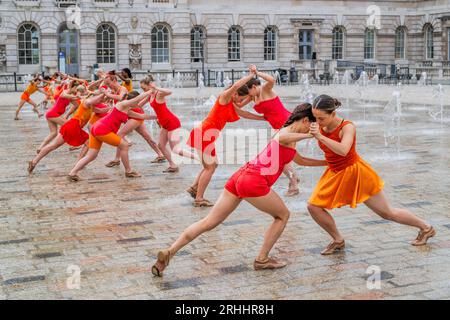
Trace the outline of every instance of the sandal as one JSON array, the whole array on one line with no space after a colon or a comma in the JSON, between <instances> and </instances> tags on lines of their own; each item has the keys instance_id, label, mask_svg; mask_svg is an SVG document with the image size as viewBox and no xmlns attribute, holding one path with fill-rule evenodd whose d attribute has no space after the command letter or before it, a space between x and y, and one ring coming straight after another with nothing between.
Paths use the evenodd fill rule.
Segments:
<instances>
[{"instance_id":1,"label":"sandal","mask_svg":"<svg viewBox=\"0 0 450 320\"><path fill-rule=\"evenodd\" d=\"M112 161L111 161L105 165L106 167L110 168L118 166L120 166L120 162L121 164L120 160L116 161L114 160Z\"/></svg>"},{"instance_id":2,"label":"sandal","mask_svg":"<svg viewBox=\"0 0 450 320\"><path fill-rule=\"evenodd\" d=\"M15 117L15 118L13 119L17 121L21 119L19 117Z\"/></svg>"},{"instance_id":3,"label":"sandal","mask_svg":"<svg viewBox=\"0 0 450 320\"><path fill-rule=\"evenodd\" d=\"M73 175L75 176L68 175L67 177L70 182L78 182L82 180L78 175Z\"/></svg>"},{"instance_id":4,"label":"sandal","mask_svg":"<svg viewBox=\"0 0 450 320\"><path fill-rule=\"evenodd\" d=\"M29 161L28 166L28 173L31 174L36 166L33 162L34 161Z\"/></svg>"},{"instance_id":5,"label":"sandal","mask_svg":"<svg viewBox=\"0 0 450 320\"><path fill-rule=\"evenodd\" d=\"M193 205L195 206L193 207L213 207L214 205L213 203L208 200L204 199L202 200L195 200Z\"/></svg>"},{"instance_id":6,"label":"sandal","mask_svg":"<svg viewBox=\"0 0 450 320\"><path fill-rule=\"evenodd\" d=\"M178 168L173 168L169 167L169 168L163 171L163 173L177 173L179 172L179 168L177 167Z\"/></svg>"},{"instance_id":7,"label":"sandal","mask_svg":"<svg viewBox=\"0 0 450 320\"><path fill-rule=\"evenodd\" d=\"M192 198L196 199L197 195L197 190L195 188L191 187L190 187L185 191L188 192L191 196Z\"/></svg>"},{"instance_id":8,"label":"sandal","mask_svg":"<svg viewBox=\"0 0 450 320\"><path fill-rule=\"evenodd\" d=\"M333 241L328 245L326 249L321 252L321 255L331 255L339 251L342 251L345 247L345 240L339 243L334 241Z\"/></svg>"},{"instance_id":9,"label":"sandal","mask_svg":"<svg viewBox=\"0 0 450 320\"><path fill-rule=\"evenodd\" d=\"M285 194L285 196L288 197L292 197L300 194L300 190L297 188L298 189L288 190Z\"/></svg>"},{"instance_id":10,"label":"sandal","mask_svg":"<svg viewBox=\"0 0 450 320\"><path fill-rule=\"evenodd\" d=\"M135 171L131 171L133 172L125 173L125 177L128 178L138 178L142 176L137 172Z\"/></svg>"},{"instance_id":11,"label":"sandal","mask_svg":"<svg viewBox=\"0 0 450 320\"><path fill-rule=\"evenodd\" d=\"M287 262L279 260L277 260L273 258L269 258L265 261L261 261L255 260L254 263L254 269L255 271L262 270L270 270L283 268L287 266Z\"/></svg>"},{"instance_id":12,"label":"sandal","mask_svg":"<svg viewBox=\"0 0 450 320\"><path fill-rule=\"evenodd\" d=\"M152 273L154 276L161 277L163 276L163 272L165 268L169 265L170 260L172 257L170 250L163 250L158 252L157 259L157 263L152 266ZM158 264L162 265L162 267L158 267Z\"/></svg>"},{"instance_id":13,"label":"sandal","mask_svg":"<svg viewBox=\"0 0 450 320\"><path fill-rule=\"evenodd\" d=\"M153 161L152 159L151 163L162 163L166 161L166 158L164 157L158 157L160 156L156 157Z\"/></svg>"},{"instance_id":14,"label":"sandal","mask_svg":"<svg viewBox=\"0 0 450 320\"><path fill-rule=\"evenodd\" d=\"M412 243L413 246L423 246L427 244L428 239L433 237L436 235L436 231L432 225L428 230L421 230L419 233L417 237Z\"/></svg>"}]
</instances>

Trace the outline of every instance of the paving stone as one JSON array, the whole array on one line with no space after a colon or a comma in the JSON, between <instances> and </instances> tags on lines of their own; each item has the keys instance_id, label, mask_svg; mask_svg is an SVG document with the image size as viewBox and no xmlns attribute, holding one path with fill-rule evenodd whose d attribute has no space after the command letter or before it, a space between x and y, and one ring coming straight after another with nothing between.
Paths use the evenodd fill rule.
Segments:
<instances>
[{"instance_id":1,"label":"paving stone","mask_svg":"<svg viewBox=\"0 0 450 320\"><path fill-rule=\"evenodd\" d=\"M306 209L308 199L324 168L295 168L300 175L302 192L298 197L284 198L289 182L283 175L274 187L292 213L287 228L270 254L288 261L288 266L282 270L254 272L252 265L263 242L264 233L273 220L244 201L223 224L198 238L177 254L166 271L163 279L154 278L150 271L158 251L169 246L187 226L205 217L210 209L192 208L192 200L185 191L200 170L199 164L180 164L180 174L171 177L161 173L165 166L150 164L155 155L136 133L130 137L136 143L130 151L131 165L144 176L135 180L124 179L122 168L111 169L104 166L114 155L115 149L104 145L97 160L80 173L85 180L78 184L69 184L65 177L75 162L78 153L62 148L43 159L32 176L26 174L26 162L34 156L36 147L49 131L46 123L36 119L30 110L24 109L22 121L9 121L15 106L0 106L1 135L8 138L8 147L0 149L0 185L2 190L0 212L0 299L184 299L442 299L449 299L450 230L448 156L450 145L450 128L431 121L427 112L406 110L399 135L401 144L384 144L384 126L380 113L384 105L367 110L365 116L375 123L363 122L364 111L356 104L347 114L358 126L358 151L386 182L385 191L394 206L407 208L435 225L439 234L426 247L415 248L408 243L418 235L416 229L384 220L362 205L356 209L342 208L331 212L348 245L345 252L323 258L320 253L329 242L329 237L312 219ZM207 198L214 201L218 198L226 181L240 165L221 163L206 193ZM370 266L378 266L381 270L382 290L367 290L367 271ZM170 106L183 123L192 123L191 105ZM267 128L267 123L244 121L229 124L229 129L248 128ZM322 157L318 148L301 144L298 149L305 156ZM79 270L81 289L67 289L67 281L76 278ZM292 99L282 99L291 110L299 102ZM153 137L159 136L154 125L151 129Z\"/></svg>"}]
</instances>

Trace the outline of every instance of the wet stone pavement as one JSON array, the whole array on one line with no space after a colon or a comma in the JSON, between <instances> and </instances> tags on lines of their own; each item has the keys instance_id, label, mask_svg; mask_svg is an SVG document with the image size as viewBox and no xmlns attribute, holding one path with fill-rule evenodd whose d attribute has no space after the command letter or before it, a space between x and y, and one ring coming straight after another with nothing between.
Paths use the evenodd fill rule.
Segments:
<instances>
[{"instance_id":1,"label":"wet stone pavement","mask_svg":"<svg viewBox=\"0 0 450 320\"><path fill-rule=\"evenodd\" d=\"M386 182L386 191L394 205L406 207L432 223L439 233L426 247L415 248L408 243L418 235L415 229L382 220L363 206L355 210L344 208L332 212L348 243L347 251L330 257L322 257L319 252L330 242L328 237L315 223L306 212L306 202L323 169L296 168L301 178L301 195L293 198L284 198L292 213L288 226L272 254L289 261L288 267L278 271L253 272L252 263L262 242L264 232L271 219L246 203L242 204L223 225L199 238L180 252L170 265L162 279L155 279L150 271L156 252L172 243L184 228L205 216L209 209L192 208L192 200L185 191L200 169L198 164L182 165L180 174L163 175L166 164L151 164L154 154L136 133L129 136L136 144L129 150L133 168L144 174L139 180L125 180L122 168L109 169L104 166L114 154L113 148L104 146L98 159L80 174L85 180L77 184L70 184L65 177L75 162L78 151L69 151L66 145L42 161L30 177L26 171L27 163L34 155L37 147L48 131L45 119L38 120L26 106L21 121L12 121L14 106L1 106L0 113L2 142L0 152L0 299L370 299L450 299L450 214L449 210L450 166L448 151L450 147L450 122L439 123L431 118L425 106L406 106L398 127L383 120L382 106L355 100L344 107L341 114L355 121L358 127L358 151L377 171ZM175 105L174 100L171 106L187 130L208 112L206 107L193 108L191 103ZM207 192L207 199L216 200L229 176L238 168L240 164L224 164L219 167ZM267 128L267 124L245 121L230 124L229 129ZM321 157L316 143L302 143L298 149L305 155ZM371 289L367 281L373 270L380 271L380 288ZM287 190L288 180L283 176L273 188L282 195ZM292 110L296 102L286 100L286 106ZM156 127L153 123L152 132L157 137Z\"/></svg>"}]
</instances>

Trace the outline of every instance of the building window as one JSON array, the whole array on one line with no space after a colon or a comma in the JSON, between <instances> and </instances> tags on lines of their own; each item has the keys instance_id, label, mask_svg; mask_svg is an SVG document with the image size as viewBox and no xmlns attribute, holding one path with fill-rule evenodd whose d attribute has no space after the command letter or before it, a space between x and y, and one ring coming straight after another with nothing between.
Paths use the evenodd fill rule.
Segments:
<instances>
[{"instance_id":1,"label":"building window","mask_svg":"<svg viewBox=\"0 0 450 320\"><path fill-rule=\"evenodd\" d=\"M333 29L332 48L332 59L343 59L344 45L344 28L340 26L338 26Z\"/></svg>"},{"instance_id":2,"label":"building window","mask_svg":"<svg viewBox=\"0 0 450 320\"><path fill-rule=\"evenodd\" d=\"M170 63L170 51L169 34L170 36L169 30L166 26L162 25L157 25L153 27L151 34L152 54L152 63Z\"/></svg>"},{"instance_id":3,"label":"building window","mask_svg":"<svg viewBox=\"0 0 450 320\"><path fill-rule=\"evenodd\" d=\"M39 64L40 53L39 48L39 41L40 36L37 27L31 24L23 24L18 30L18 50L19 64L24 65Z\"/></svg>"},{"instance_id":4,"label":"building window","mask_svg":"<svg viewBox=\"0 0 450 320\"><path fill-rule=\"evenodd\" d=\"M265 29L264 34L264 60L267 61L276 61L277 59L277 31L275 27L271 26L270 26Z\"/></svg>"},{"instance_id":5,"label":"building window","mask_svg":"<svg viewBox=\"0 0 450 320\"><path fill-rule=\"evenodd\" d=\"M97 51L97 63L116 63L116 33L114 29L111 25L107 24L101 24L97 29L96 33Z\"/></svg>"},{"instance_id":6,"label":"building window","mask_svg":"<svg viewBox=\"0 0 450 320\"><path fill-rule=\"evenodd\" d=\"M201 62L204 57L205 52L204 43L206 34L205 29L201 26L195 26L191 31L191 61L194 62Z\"/></svg>"},{"instance_id":7,"label":"building window","mask_svg":"<svg viewBox=\"0 0 450 320\"><path fill-rule=\"evenodd\" d=\"M425 35L426 55L426 59L433 59L434 57L434 44L433 33L434 31L432 25L428 24L425 27Z\"/></svg>"},{"instance_id":8,"label":"building window","mask_svg":"<svg viewBox=\"0 0 450 320\"><path fill-rule=\"evenodd\" d=\"M239 28L235 26L234 26L229 29L228 34L228 60L231 61L240 61L241 57L241 32Z\"/></svg>"},{"instance_id":9,"label":"building window","mask_svg":"<svg viewBox=\"0 0 450 320\"><path fill-rule=\"evenodd\" d=\"M450 28L447 28L447 48L448 46L447 51L447 60L450 61Z\"/></svg>"},{"instance_id":10,"label":"building window","mask_svg":"<svg viewBox=\"0 0 450 320\"><path fill-rule=\"evenodd\" d=\"M395 59L405 59L405 42L406 32L406 28L401 26L396 29L395 48Z\"/></svg>"},{"instance_id":11,"label":"building window","mask_svg":"<svg viewBox=\"0 0 450 320\"><path fill-rule=\"evenodd\" d=\"M300 30L299 33L299 59L301 60L308 59L312 59L313 43L313 31L311 30Z\"/></svg>"},{"instance_id":12,"label":"building window","mask_svg":"<svg viewBox=\"0 0 450 320\"><path fill-rule=\"evenodd\" d=\"M374 59L375 57L375 33L374 29L370 29L368 27L365 32L364 49L364 59Z\"/></svg>"}]
</instances>

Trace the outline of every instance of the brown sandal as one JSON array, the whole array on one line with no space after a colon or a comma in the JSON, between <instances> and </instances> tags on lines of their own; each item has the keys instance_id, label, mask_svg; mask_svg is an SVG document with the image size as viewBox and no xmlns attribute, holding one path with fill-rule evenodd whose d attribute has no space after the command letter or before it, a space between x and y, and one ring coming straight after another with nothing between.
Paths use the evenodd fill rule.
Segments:
<instances>
[{"instance_id":1,"label":"brown sandal","mask_svg":"<svg viewBox=\"0 0 450 320\"><path fill-rule=\"evenodd\" d=\"M214 205L213 203L208 200L204 199L199 201L197 200L195 200L194 203L194 207L213 207Z\"/></svg>"},{"instance_id":2,"label":"brown sandal","mask_svg":"<svg viewBox=\"0 0 450 320\"><path fill-rule=\"evenodd\" d=\"M164 157L156 157L155 159L150 162L153 163L162 163L166 161L166 158Z\"/></svg>"},{"instance_id":3,"label":"brown sandal","mask_svg":"<svg viewBox=\"0 0 450 320\"><path fill-rule=\"evenodd\" d=\"M82 180L78 175L73 175L75 176L68 175L67 177L70 182L78 182Z\"/></svg>"},{"instance_id":4,"label":"brown sandal","mask_svg":"<svg viewBox=\"0 0 450 320\"><path fill-rule=\"evenodd\" d=\"M32 174L32 173L36 166L33 162L34 161L29 161L28 166L28 173L31 174Z\"/></svg>"},{"instance_id":5,"label":"brown sandal","mask_svg":"<svg viewBox=\"0 0 450 320\"><path fill-rule=\"evenodd\" d=\"M185 191L188 192L191 196L192 198L196 199L197 195L197 190L195 188L191 187L190 187Z\"/></svg>"},{"instance_id":6,"label":"brown sandal","mask_svg":"<svg viewBox=\"0 0 450 320\"><path fill-rule=\"evenodd\" d=\"M326 249L321 252L321 255L331 255L339 251L342 251L345 247L345 240L339 243L334 241L332 241L326 248Z\"/></svg>"},{"instance_id":7,"label":"brown sandal","mask_svg":"<svg viewBox=\"0 0 450 320\"><path fill-rule=\"evenodd\" d=\"M118 166L120 166L120 162L121 164L120 160L118 161L112 160L114 161L111 161L105 165L106 167L110 168Z\"/></svg>"},{"instance_id":8,"label":"brown sandal","mask_svg":"<svg viewBox=\"0 0 450 320\"><path fill-rule=\"evenodd\" d=\"M412 243L413 246L422 246L426 245L428 240L436 235L436 231L432 225L429 230L421 230L419 233L417 237Z\"/></svg>"},{"instance_id":9,"label":"brown sandal","mask_svg":"<svg viewBox=\"0 0 450 320\"><path fill-rule=\"evenodd\" d=\"M161 277L163 276L163 272L165 268L169 265L170 260L172 257L171 253L169 249L165 250L163 250L158 252L157 259L157 263L152 266L152 273L154 276ZM160 268L158 267L158 263L162 265L164 267Z\"/></svg>"},{"instance_id":10,"label":"brown sandal","mask_svg":"<svg viewBox=\"0 0 450 320\"><path fill-rule=\"evenodd\" d=\"M255 271L262 270L270 270L283 268L287 266L287 262L279 260L277 260L273 258L269 258L265 261L261 261L255 260L254 263L254 269Z\"/></svg>"},{"instance_id":11,"label":"brown sandal","mask_svg":"<svg viewBox=\"0 0 450 320\"><path fill-rule=\"evenodd\" d=\"M169 167L169 168L163 171L163 173L178 173L180 171L178 167L177 168L173 168Z\"/></svg>"},{"instance_id":12,"label":"brown sandal","mask_svg":"<svg viewBox=\"0 0 450 320\"><path fill-rule=\"evenodd\" d=\"M126 178L138 178L142 176L137 172L133 171L132 172L126 173L125 174Z\"/></svg>"}]
</instances>

